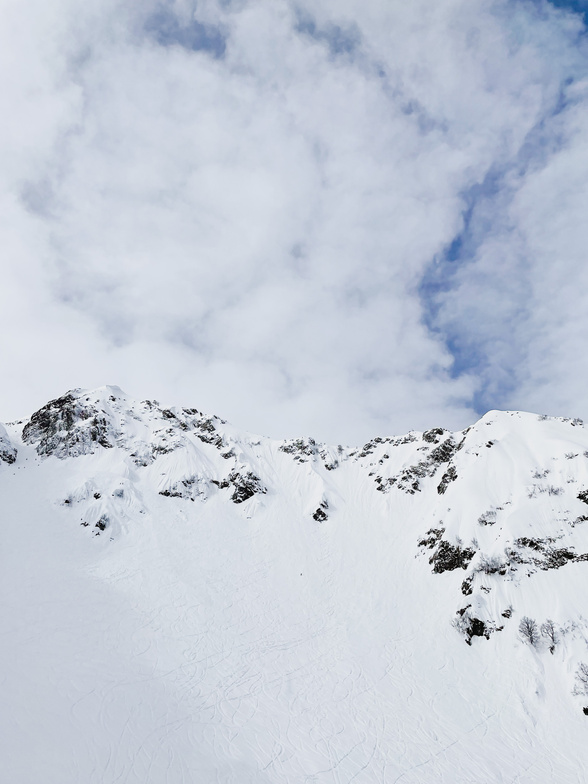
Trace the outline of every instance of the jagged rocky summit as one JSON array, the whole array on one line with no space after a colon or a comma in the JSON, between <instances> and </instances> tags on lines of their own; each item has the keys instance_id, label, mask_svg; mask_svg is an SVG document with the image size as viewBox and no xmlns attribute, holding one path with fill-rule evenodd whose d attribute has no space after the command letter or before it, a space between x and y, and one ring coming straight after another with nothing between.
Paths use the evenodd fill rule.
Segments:
<instances>
[{"instance_id":1,"label":"jagged rocky summit","mask_svg":"<svg viewBox=\"0 0 588 784\"><path fill-rule=\"evenodd\" d=\"M310 661L314 635L335 634L341 658L331 661L334 690L341 688L337 667L379 670L374 651L383 656L394 638L396 655L416 662L432 639L463 662L483 662L489 676L515 683L521 656L527 656L537 671L535 694L558 692L557 710L576 715L588 709L588 606L588 433L580 420L494 410L463 431L449 432L441 427L397 437L377 437L358 448L320 444L309 437L279 441L241 432L223 420L191 408L165 408L156 401L136 402L115 386L91 390L73 390L42 407L27 420L0 427L0 498L13 498L4 519L21 526L50 512L53 528L105 561L119 564L123 552L167 553L165 585L173 573L182 584L195 580L192 569L209 578L188 591L181 602L199 604L212 582L221 581L231 604L216 610L229 624L219 638L210 631L210 650L244 644L238 629L263 628L260 607L270 620L272 646L297 638L295 661ZM281 667L258 642L249 647L249 663L262 683L271 675L286 684ZM377 763L350 751L349 776L365 763L366 781L380 781ZM343 735L358 732L349 694L341 697ZM499 778L454 778L441 766L433 778L406 778L411 781L493 781ZM367 651L348 639L342 628L367 637ZM535 723L542 723L533 712L533 688L521 698ZM259 781L301 780L284 761L290 779L276 773ZM222 711L218 720L228 734L241 732ZM292 760L303 753L294 741L283 739ZM300 715L295 731L304 734L307 719ZM173 623L180 640L187 632L181 621ZM27 494L28 512L19 512L21 494ZM109 586L120 565L104 572ZM305 769L318 771L321 764L307 760ZM193 565L184 564L185 550L192 552ZM150 600L164 610L160 594ZM316 772L316 781L332 781ZM397 769L408 774L408 762ZM520 770L511 760L509 772Z\"/></svg>"},{"instance_id":2,"label":"jagged rocky summit","mask_svg":"<svg viewBox=\"0 0 588 784\"><path fill-rule=\"evenodd\" d=\"M20 440L41 458L73 459L113 449L118 464L133 468L113 472L104 488L94 476L57 502L80 511L82 524L98 535L104 531L119 535L131 519L128 497L137 497L134 477L149 468L150 482L162 497L204 502L214 494L237 505L248 501L247 514L251 516L270 487L270 496L289 492L291 487L281 487L272 465L277 460L296 469L291 478L312 476L304 503L308 517L322 524L346 501L333 472L345 474L344 486L349 484L349 474L363 491L388 496L382 504L393 511L395 498L406 508L427 509L414 529L415 553L421 553L436 574L452 571L466 572L459 588L469 603L458 610L459 626L469 643L473 634L484 636L504 627L504 612L489 612L490 577L518 583L522 577L588 560L588 501L588 440L581 420L492 411L473 426L454 434L441 428L395 437L377 437L358 448L323 445L309 437L279 442L238 432L223 420L191 408L164 408L156 401L135 402L117 387L108 386L94 391L73 390L36 411L12 439L0 424L0 459L11 465L16 459Z\"/></svg>"}]
</instances>

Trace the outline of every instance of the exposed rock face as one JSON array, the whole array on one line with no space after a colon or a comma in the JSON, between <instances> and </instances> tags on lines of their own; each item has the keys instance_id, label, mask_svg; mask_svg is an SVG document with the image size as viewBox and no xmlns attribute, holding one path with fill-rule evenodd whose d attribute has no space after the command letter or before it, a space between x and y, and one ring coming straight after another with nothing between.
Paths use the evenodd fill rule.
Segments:
<instances>
[{"instance_id":1,"label":"exposed rock face","mask_svg":"<svg viewBox=\"0 0 588 784\"><path fill-rule=\"evenodd\" d=\"M440 484L437 487L437 492L441 495L445 493L450 482L457 480L457 471L455 466L450 466L443 476L442 476Z\"/></svg>"},{"instance_id":2,"label":"exposed rock face","mask_svg":"<svg viewBox=\"0 0 588 784\"><path fill-rule=\"evenodd\" d=\"M264 486L260 478L250 471L243 473L237 471L230 474L227 481L228 486L232 486L233 490L231 497L232 503L240 504L257 494L264 494L268 491Z\"/></svg>"},{"instance_id":3,"label":"exposed rock face","mask_svg":"<svg viewBox=\"0 0 588 784\"><path fill-rule=\"evenodd\" d=\"M417 463L405 467L397 474L385 479L377 475L375 479L378 491L389 492L393 486L411 495L422 491L422 480L433 477L437 474L438 469L445 464L450 464L444 473L436 490L440 495L444 494L449 483L457 479L457 470L451 463L453 457L463 446L465 439L457 443L451 435L439 444L440 439L447 432L440 428L424 432L421 439L426 443L417 450L423 455ZM405 439L396 439L390 443L394 446L400 446L415 440L405 436Z\"/></svg>"},{"instance_id":4,"label":"exposed rock face","mask_svg":"<svg viewBox=\"0 0 588 784\"><path fill-rule=\"evenodd\" d=\"M454 545L446 541L441 540L432 556L429 558L429 563L433 564L433 572L439 574L447 571L451 571L459 568L466 569L476 552L471 548Z\"/></svg>"},{"instance_id":5,"label":"exposed rock face","mask_svg":"<svg viewBox=\"0 0 588 784\"><path fill-rule=\"evenodd\" d=\"M38 455L51 455L62 459L93 453L97 445L107 448L115 446L111 428L104 412L100 412L89 402L85 402L72 392L50 402L34 413L23 430L23 442L36 445Z\"/></svg>"},{"instance_id":6,"label":"exposed rock face","mask_svg":"<svg viewBox=\"0 0 588 784\"><path fill-rule=\"evenodd\" d=\"M13 445L7 432L3 425L0 424L0 461L10 464L15 462L17 455L17 449Z\"/></svg>"},{"instance_id":7,"label":"exposed rock face","mask_svg":"<svg viewBox=\"0 0 588 784\"><path fill-rule=\"evenodd\" d=\"M318 522L326 522L328 519L328 513L329 505L327 500L323 499L320 504L317 508L312 515L314 520Z\"/></svg>"}]
</instances>

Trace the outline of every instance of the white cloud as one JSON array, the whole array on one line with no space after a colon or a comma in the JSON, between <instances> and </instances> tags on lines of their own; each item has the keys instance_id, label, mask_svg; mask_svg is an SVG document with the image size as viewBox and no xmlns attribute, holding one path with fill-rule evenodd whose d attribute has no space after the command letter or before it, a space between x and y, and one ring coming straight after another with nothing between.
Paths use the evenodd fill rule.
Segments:
<instances>
[{"instance_id":1,"label":"white cloud","mask_svg":"<svg viewBox=\"0 0 588 784\"><path fill-rule=\"evenodd\" d=\"M137 4L122 2L76 4L51 0L32 12L15 3L4 5L3 72L15 75L0 90L10 120L0 132L5 283L0 299L15 337L0 356L8 379L0 398L4 418L23 413L71 386L118 383L131 393L210 409L247 428L280 435L308 432L339 441L436 424L461 427L474 417L474 390L499 380L488 400L508 399L509 404L548 408L547 399L578 409L580 391L562 393L560 358L578 350L569 336L569 302L580 295L550 279L550 241L562 252L567 271L581 263L582 123L583 94L576 86L575 104L551 119L564 79L578 75L585 63L577 19L524 2L337 3L262 2ZM471 257L461 259L448 291L436 294L440 311L435 318L419 295L422 278L463 228L469 196L492 176L501 184L496 192L477 198L469 225ZM477 357L455 375L446 339ZM550 378L544 396L531 394L537 373ZM576 172L578 198L565 203L570 174ZM156 20L165 19L165 35L157 33ZM541 144L530 143L543 127Z\"/></svg>"}]
</instances>

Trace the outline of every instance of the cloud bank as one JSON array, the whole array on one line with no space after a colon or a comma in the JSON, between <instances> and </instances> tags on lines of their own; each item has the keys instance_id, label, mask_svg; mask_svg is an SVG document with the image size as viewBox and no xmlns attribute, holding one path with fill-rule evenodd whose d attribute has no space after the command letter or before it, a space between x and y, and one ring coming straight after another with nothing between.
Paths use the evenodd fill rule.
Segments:
<instances>
[{"instance_id":1,"label":"cloud bank","mask_svg":"<svg viewBox=\"0 0 588 784\"><path fill-rule=\"evenodd\" d=\"M0 417L20 416L70 387L117 383L132 394L208 409L252 430L278 436L308 433L333 441L361 441L372 435L437 425L463 427L488 408L509 407L588 417L586 343L588 223L584 217L588 183L588 55L582 10L544 2L456 0L400 2L215 0L162 2L34 0L28 5L8 0L0 13L3 124L0 129L2 274L0 301L5 329Z\"/></svg>"}]
</instances>

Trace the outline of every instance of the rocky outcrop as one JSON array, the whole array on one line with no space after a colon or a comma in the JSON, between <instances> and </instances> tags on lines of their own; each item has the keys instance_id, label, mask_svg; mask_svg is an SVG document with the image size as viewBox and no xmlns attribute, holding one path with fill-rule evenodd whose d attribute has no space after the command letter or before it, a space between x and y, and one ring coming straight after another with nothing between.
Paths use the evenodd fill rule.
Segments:
<instances>
[{"instance_id":1,"label":"rocky outcrop","mask_svg":"<svg viewBox=\"0 0 588 784\"><path fill-rule=\"evenodd\" d=\"M37 454L44 456L54 456L62 459L93 453L98 445L107 448L114 447L114 439L105 414L99 411L89 402L82 401L73 391L50 402L34 413L23 430L23 442L36 446Z\"/></svg>"},{"instance_id":2,"label":"rocky outcrop","mask_svg":"<svg viewBox=\"0 0 588 784\"><path fill-rule=\"evenodd\" d=\"M0 461L10 464L15 462L17 455L17 451L11 442L10 438L4 426L0 424Z\"/></svg>"}]
</instances>

